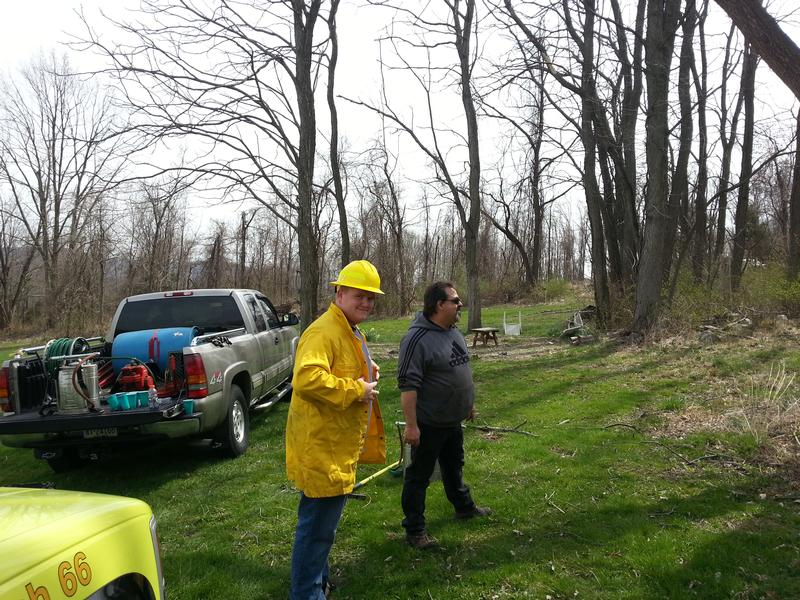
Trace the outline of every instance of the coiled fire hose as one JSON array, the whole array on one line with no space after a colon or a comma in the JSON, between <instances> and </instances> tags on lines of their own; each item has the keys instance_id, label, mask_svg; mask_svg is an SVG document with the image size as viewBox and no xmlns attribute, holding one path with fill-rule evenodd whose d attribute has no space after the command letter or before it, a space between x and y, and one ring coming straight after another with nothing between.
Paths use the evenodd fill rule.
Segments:
<instances>
[{"instance_id":1,"label":"coiled fire hose","mask_svg":"<svg viewBox=\"0 0 800 600\"><path fill-rule=\"evenodd\" d=\"M44 360L43 360L47 374L50 379L56 379L61 363L60 359L55 359L52 357L61 357L86 352L89 348L89 344L85 338L79 337L77 338L60 338L52 339L46 344L43 352Z\"/></svg>"}]
</instances>

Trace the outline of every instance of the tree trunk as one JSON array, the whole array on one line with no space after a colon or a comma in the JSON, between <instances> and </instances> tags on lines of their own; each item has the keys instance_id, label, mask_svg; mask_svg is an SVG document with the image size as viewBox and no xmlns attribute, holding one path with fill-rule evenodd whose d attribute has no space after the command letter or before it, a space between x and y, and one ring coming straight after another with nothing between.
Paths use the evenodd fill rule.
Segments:
<instances>
[{"instance_id":1,"label":"tree trunk","mask_svg":"<svg viewBox=\"0 0 800 600\"><path fill-rule=\"evenodd\" d=\"M636 133L642 89L642 58L644 43L644 26L646 10L646 0L638 0L633 35L633 56L632 63L627 57L627 32L623 22L621 11L617 0L613 0L611 4L615 17L615 23L623 72L623 97L619 120L619 137L622 144L623 168L616 167L615 174L618 207L617 212L620 217L622 226L621 265L626 287L632 286L636 279L636 266L638 262L640 250L639 219L636 208L636 170L637 164Z\"/></svg>"},{"instance_id":2,"label":"tree trunk","mask_svg":"<svg viewBox=\"0 0 800 600\"><path fill-rule=\"evenodd\" d=\"M790 201L789 218L788 247L789 251L787 265L787 275L790 281L795 281L798 277L800 270L800 109L797 118L796 141L796 146L792 179L792 185Z\"/></svg>"},{"instance_id":3,"label":"tree trunk","mask_svg":"<svg viewBox=\"0 0 800 600\"><path fill-rule=\"evenodd\" d=\"M648 180L645 208L646 218L644 242L638 274L633 330L644 334L653 326L659 314L664 276L664 254L668 223L667 215L668 179L668 117L669 75L678 20L680 13L680 0L648 0L646 53L648 112L646 120L646 149Z\"/></svg>"},{"instance_id":4,"label":"tree trunk","mask_svg":"<svg viewBox=\"0 0 800 600\"><path fill-rule=\"evenodd\" d=\"M338 148L339 139L338 132L338 114L335 101L335 74L338 58L338 39L336 21L339 0L332 0L328 24L331 49L328 71L327 100L330 112L331 123L330 152L331 173L334 186L334 192L339 220L339 224L341 247L341 266L343 267L350 262L350 243L348 223L343 187L340 169L340 158Z\"/></svg>"},{"instance_id":5,"label":"tree trunk","mask_svg":"<svg viewBox=\"0 0 800 600\"><path fill-rule=\"evenodd\" d=\"M471 80L472 69L471 44L472 27L474 26L475 0L467 0L465 15L461 24L457 4L453 5L453 13L456 36L456 47L459 58L462 102L467 122L467 135L469 162L469 216L465 227L466 269L469 303L468 328L481 327L481 303L479 283L478 251L480 220L481 215L480 180L481 173L477 116L472 95Z\"/></svg>"},{"instance_id":6,"label":"tree trunk","mask_svg":"<svg viewBox=\"0 0 800 600\"><path fill-rule=\"evenodd\" d=\"M312 0L308 8L303 0L292 0L294 23L294 37L296 64L295 71L295 85L299 116L299 141L297 163L298 244L301 268L300 279L301 322L304 328L315 319L318 304L319 268L318 244L315 227L313 184L316 132L314 97L311 75L313 55L313 34L321 0Z\"/></svg>"},{"instance_id":7,"label":"tree trunk","mask_svg":"<svg viewBox=\"0 0 800 600\"><path fill-rule=\"evenodd\" d=\"M708 72L705 42L705 31L704 26L707 13L707 0L700 14L698 23L701 64L699 75L693 58L692 65L693 75L698 101L697 109L698 113L698 131L699 143L697 161L697 178L695 188L693 249L692 254L692 266L694 284L701 284L705 273L708 248L708 226L707 203L708 175L708 135L706 117L706 111L708 91L707 78Z\"/></svg>"},{"instance_id":8,"label":"tree trunk","mask_svg":"<svg viewBox=\"0 0 800 600\"><path fill-rule=\"evenodd\" d=\"M761 4L760 0L716 0L718 5L725 11L752 47L755 54L762 57L793 93L800 100L800 47L782 30L777 22Z\"/></svg>"},{"instance_id":9,"label":"tree trunk","mask_svg":"<svg viewBox=\"0 0 800 600\"><path fill-rule=\"evenodd\" d=\"M743 264L747 239L750 185L753 167L752 162L754 130L754 97L755 75L758 62L758 57L751 45L745 51L742 73L742 93L744 97L744 129L743 134L740 179L735 217L733 243L731 259L731 290L735 292L739 286L743 269Z\"/></svg>"},{"instance_id":10,"label":"tree trunk","mask_svg":"<svg viewBox=\"0 0 800 600\"><path fill-rule=\"evenodd\" d=\"M591 255L595 303L597 309L598 323L602 325L606 323L610 314L610 303L605 246L601 208L602 198L596 176L596 140L593 128L593 104L586 90L593 88L594 56L594 22L596 11L596 0L584 0L585 16L583 31L582 64L582 87L585 92L582 96L581 125L581 137L584 148L583 181L592 237Z\"/></svg>"},{"instance_id":11,"label":"tree trunk","mask_svg":"<svg viewBox=\"0 0 800 600\"><path fill-rule=\"evenodd\" d=\"M721 144L722 148L721 165L721 173L718 186L718 205L716 231L716 237L713 252L713 267L709 272L709 282L713 282L716 277L725 243L726 235L727 200L731 166L732 153L736 138L736 133L744 95L740 91L730 124L730 132L726 132L728 111L727 102L727 85L731 67L730 52L734 31L732 26L727 38L725 56L722 68L722 84L720 92L721 102L719 114Z\"/></svg>"},{"instance_id":12,"label":"tree trunk","mask_svg":"<svg viewBox=\"0 0 800 600\"><path fill-rule=\"evenodd\" d=\"M609 274L611 282L620 293L624 290L624 277L619 243L617 235L617 223L622 220L620 216L615 214L616 196L614 192L614 182L608 160L608 155L603 146L598 144L599 166L603 183L603 201L600 206L603 217L604 232L608 258Z\"/></svg>"},{"instance_id":13,"label":"tree trunk","mask_svg":"<svg viewBox=\"0 0 800 600\"><path fill-rule=\"evenodd\" d=\"M681 229L685 240L690 234L688 227L688 200L689 196L688 167L692 150L693 132L693 123L691 89L691 66L693 55L693 38L696 20L696 11L695 0L686 0L686 7L682 27L683 34L679 67L678 92L680 111L680 141L678 155L673 176L668 206L669 223L664 253L664 274L668 279L671 270L679 222L683 225Z\"/></svg>"}]
</instances>

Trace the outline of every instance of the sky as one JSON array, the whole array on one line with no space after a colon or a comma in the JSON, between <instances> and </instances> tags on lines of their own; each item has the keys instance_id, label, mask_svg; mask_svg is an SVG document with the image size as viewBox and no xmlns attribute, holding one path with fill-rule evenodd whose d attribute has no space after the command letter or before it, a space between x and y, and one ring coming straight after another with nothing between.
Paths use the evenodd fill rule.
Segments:
<instances>
[{"instance_id":1,"label":"sky","mask_svg":"<svg viewBox=\"0 0 800 600\"><path fill-rule=\"evenodd\" d=\"M0 71L12 71L30 61L40 51L65 50L59 43L69 40L68 32L81 31L81 24L74 12L82 8L93 23L98 23L97 15L100 8L107 12L138 5L138 0L27 0L23 1L5 0L3 14L0 24ZM387 12L380 9L359 7L361 0L343 0L339 18L341 54L337 74L337 91L355 98L377 100L380 81L377 65L377 46L375 40L388 17ZM340 130L348 139L353 148L362 149L377 132L377 120L364 110L339 102L341 123ZM770 110L784 111L794 104L784 85L769 73L765 64L758 70L761 81L770 91L761 107L768 114ZM397 142L403 162L402 168L410 179L427 169L424 158L416 147L411 146L407 141ZM503 134L496 126L482 127L482 154L490 155L483 149L499 146ZM408 115L416 97L406 94L407 90L395 88L391 96L393 104L404 109ZM797 0L773 0L776 10L785 11L786 7L794 6ZM91 56L77 55L72 57L73 63L81 67L91 63ZM788 23L787 31L800 42L800 28ZM715 18L717 27L727 28L727 18L719 14ZM216 217L216 212L204 210L202 218ZM461 119L460 107L453 111L453 119ZM492 162L484 157L482 167L490 167ZM327 114L318 114L318 120L327 119ZM319 111L325 111L323 97ZM230 214L230 207L223 210Z\"/></svg>"},{"instance_id":2,"label":"sky","mask_svg":"<svg viewBox=\"0 0 800 600\"><path fill-rule=\"evenodd\" d=\"M21 2L4 0L3 17L0 21L0 73L11 72L26 66L39 52L47 53L51 51L71 53L71 62L77 69L89 69L97 59L85 53L79 54L70 51L64 44L70 41L70 34L83 32L83 25L75 13L82 10L92 25L100 24L100 30L106 34L109 30L98 15L100 10L109 15L123 15L126 8L138 7L138 0L115 0L111 2L100 0L26 0ZM373 98L379 84L378 70L368 76L362 69L347 69L348 64L363 64L363 58L374 51L374 40L378 33L378 24L372 29L368 20L361 18L361 9L352 1L345 0L340 10L340 23L354 24L342 36L337 84L338 90L350 90L355 97ZM356 109L340 103L341 134L347 135L354 146L364 144L375 135L377 121L366 115L355 116ZM221 207L217 210L198 210L199 219L205 221L211 218L220 218L231 213L230 207ZM193 200L194 208L203 208L207 200L196 196ZM327 118L327 113L318 115L318 121ZM327 110L323 104L318 110ZM320 99L324 103L324 93ZM366 122L371 124L364 128Z\"/></svg>"}]
</instances>

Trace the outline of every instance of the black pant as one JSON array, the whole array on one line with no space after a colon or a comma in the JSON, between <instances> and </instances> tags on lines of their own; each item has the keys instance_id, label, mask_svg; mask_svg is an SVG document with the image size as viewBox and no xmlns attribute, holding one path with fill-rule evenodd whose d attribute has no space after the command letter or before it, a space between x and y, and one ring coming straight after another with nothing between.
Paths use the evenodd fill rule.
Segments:
<instances>
[{"instance_id":1,"label":"black pant","mask_svg":"<svg viewBox=\"0 0 800 600\"><path fill-rule=\"evenodd\" d=\"M463 432L460 425L446 428L429 426L419 423L420 435L419 445L412 449L412 463L406 467L402 495L402 507L405 517L401 523L409 535L418 534L425 530L425 519L424 514L426 493L437 458L439 462L444 489L447 497L458 512L470 510L474 505L469 488L463 481L464 452L463 447Z\"/></svg>"}]
</instances>

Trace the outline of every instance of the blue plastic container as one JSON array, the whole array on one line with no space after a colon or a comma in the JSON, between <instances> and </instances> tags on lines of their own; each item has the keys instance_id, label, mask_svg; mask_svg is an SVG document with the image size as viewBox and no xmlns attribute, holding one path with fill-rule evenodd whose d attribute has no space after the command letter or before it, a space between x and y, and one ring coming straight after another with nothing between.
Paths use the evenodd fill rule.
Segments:
<instances>
[{"instance_id":1,"label":"blue plastic container","mask_svg":"<svg viewBox=\"0 0 800 600\"><path fill-rule=\"evenodd\" d=\"M118 403L121 410L125 411L131 409L128 393L123 392L117 394Z\"/></svg>"},{"instance_id":2,"label":"blue plastic container","mask_svg":"<svg viewBox=\"0 0 800 600\"><path fill-rule=\"evenodd\" d=\"M107 398L107 402L111 410L115 411L120 409L119 399L117 394L110 394Z\"/></svg>"},{"instance_id":3,"label":"blue plastic container","mask_svg":"<svg viewBox=\"0 0 800 600\"><path fill-rule=\"evenodd\" d=\"M130 357L138 359L145 363L157 365L161 373L166 370L169 353L179 351L188 346L198 334L197 327L175 327L161 329L136 331L119 334L114 339L112 346L112 356L119 358L112 361L115 374L119 373L123 366L129 364L130 359L121 357Z\"/></svg>"}]
</instances>

